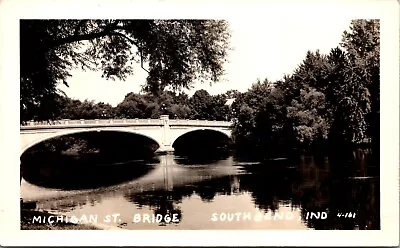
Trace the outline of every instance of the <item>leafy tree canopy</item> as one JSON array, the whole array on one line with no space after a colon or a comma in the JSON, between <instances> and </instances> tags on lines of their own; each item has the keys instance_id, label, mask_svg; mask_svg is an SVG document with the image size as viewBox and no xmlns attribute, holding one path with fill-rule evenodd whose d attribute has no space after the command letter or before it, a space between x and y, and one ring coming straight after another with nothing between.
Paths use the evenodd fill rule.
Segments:
<instances>
[{"instance_id":1,"label":"leafy tree canopy","mask_svg":"<svg viewBox=\"0 0 400 248\"><path fill-rule=\"evenodd\" d=\"M275 82L264 81L255 83L248 91L237 95L232 107L234 125L232 134L238 148L244 151L256 151L264 155L277 155L277 152L286 150L291 153L296 150L321 151L328 148L339 151L361 144L370 143L375 152L379 155L380 77L380 25L379 20L353 20L350 25L349 30L344 32L340 46L332 49L328 55L321 54L318 50L314 52L308 51L304 59L290 75L285 75L283 79Z\"/></svg>"},{"instance_id":2,"label":"leafy tree canopy","mask_svg":"<svg viewBox=\"0 0 400 248\"><path fill-rule=\"evenodd\" d=\"M223 74L223 67L229 47L229 34L227 22L219 20L20 20L20 58L21 66L20 70L21 90L21 122L32 119L41 120L54 118L54 111L57 107L57 85L61 83L68 84L69 71L77 66L85 70L102 70L102 76L108 79L124 79L134 72L134 63L141 63L142 68L147 67L148 76L144 91L158 93L169 85L174 89L190 87L191 83L196 80L206 80L217 81Z\"/></svg>"}]
</instances>

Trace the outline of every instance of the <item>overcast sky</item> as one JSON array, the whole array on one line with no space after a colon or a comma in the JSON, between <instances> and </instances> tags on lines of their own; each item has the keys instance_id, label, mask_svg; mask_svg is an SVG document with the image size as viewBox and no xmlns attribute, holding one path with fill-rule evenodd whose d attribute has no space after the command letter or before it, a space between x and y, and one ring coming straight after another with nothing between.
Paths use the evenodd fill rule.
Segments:
<instances>
[{"instance_id":1,"label":"overcast sky","mask_svg":"<svg viewBox=\"0 0 400 248\"><path fill-rule=\"evenodd\" d=\"M231 35L231 45L233 49L229 54L229 63L225 64L226 74L221 81L212 85L199 83L191 90L186 92L190 94L199 89L205 89L211 94L222 93L230 89L235 89L244 92L258 79L263 80L267 78L272 81L281 79L285 73L290 74L304 58L308 50L314 51L318 49L323 53L329 53L330 49L339 45L344 30L348 29L352 18L344 16L338 17L331 14L314 16L311 9L309 15L305 15L301 18L277 18L273 15L269 18L263 16L242 18L231 18L226 20L230 23ZM139 92L146 79L147 73L138 66L135 75L130 77L125 81L116 81L101 79L101 72L81 71L77 70L71 72L73 76L68 79L69 89L63 85L59 86L69 97L82 100L86 99L105 102L115 106L124 99L125 95L130 92Z\"/></svg>"}]
</instances>

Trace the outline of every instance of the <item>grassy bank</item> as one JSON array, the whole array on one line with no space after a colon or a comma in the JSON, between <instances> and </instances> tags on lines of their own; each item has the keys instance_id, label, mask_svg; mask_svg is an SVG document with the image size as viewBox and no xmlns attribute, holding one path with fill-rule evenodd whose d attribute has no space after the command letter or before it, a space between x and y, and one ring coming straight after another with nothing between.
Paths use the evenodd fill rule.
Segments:
<instances>
[{"instance_id":1,"label":"grassy bank","mask_svg":"<svg viewBox=\"0 0 400 248\"><path fill-rule=\"evenodd\" d=\"M91 225L85 224L64 223L64 222L59 223L53 222L55 223L32 223L33 217L36 216L41 216L47 219L48 219L49 216L56 216L56 215L48 213L48 212L33 210L22 209L21 212L21 230L100 230L100 229Z\"/></svg>"}]
</instances>

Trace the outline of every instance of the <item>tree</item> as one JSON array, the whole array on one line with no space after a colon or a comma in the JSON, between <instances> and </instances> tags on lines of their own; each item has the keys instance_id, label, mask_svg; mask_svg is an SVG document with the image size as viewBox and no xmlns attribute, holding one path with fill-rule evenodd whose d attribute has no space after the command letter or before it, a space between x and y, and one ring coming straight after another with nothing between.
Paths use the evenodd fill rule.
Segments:
<instances>
[{"instance_id":1,"label":"tree","mask_svg":"<svg viewBox=\"0 0 400 248\"><path fill-rule=\"evenodd\" d=\"M211 115L211 111L212 111L210 103L212 101L212 97L206 90L202 89L201 90L197 90L192 96L189 101L189 105L192 110L191 119L203 119L205 120L210 119Z\"/></svg>"},{"instance_id":2,"label":"tree","mask_svg":"<svg viewBox=\"0 0 400 248\"><path fill-rule=\"evenodd\" d=\"M328 113L330 122L329 139L330 143L334 146L344 148L353 142L354 133L355 133L360 122L353 118L353 113L357 111L351 107L351 102L355 101L353 98L354 93L351 86L352 82L349 82L348 71L350 67L347 55L344 51L337 47L331 50L330 54L328 56L329 70L329 74L327 78L327 85L325 94L327 102Z\"/></svg>"},{"instance_id":3,"label":"tree","mask_svg":"<svg viewBox=\"0 0 400 248\"><path fill-rule=\"evenodd\" d=\"M60 106L59 111L55 114L53 119L105 119L114 117L114 108L110 104L106 104L102 102L94 103L94 101L90 101L86 100L82 102L79 100L69 98L65 96L59 96L57 101Z\"/></svg>"},{"instance_id":4,"label":"tree","mask_svg":"<svg viewBox=\"0 0 400 248\"><path fill-rule=\"evenodd\" d=\"M232 133L232 137L239 152L240 151L244 151L251 150L255 147L254 140L255 138L253 133L254 131L255 123L254 119L255 111L251 108L245 103L239 107L236 113L236 118L234 118L234 121Z\"/></svg>"},{"instance_id":5,"label":"tree","mask_svg":"<svg viewBox=\"0 0 400 248\"><path fill-rule=\"evenodd\" d=\"M350 32L344 31L341 45L342 49L338 47L331 50L330 54L328 55L329 69L327 88L325 95L329 106L331 122L330 140L335 146L342 147L350 144L364 142L366 138L371 138L372 142L379 147L379 87L380 83L379 76L379 50L380 46L379 31L379 20L355 20L351 22Z\"/></svg>"},{"instance_id":6,"label":"tree","mask_svg":"<svg viewBox=\"0 0 400 248\"><path fill-rule=\"evenodd\" d=\"M210 107L212 112L211 116L211 120L227 121L231 119L231 111L230 106L227 105L227 99L225 94L220 94L212 96L212 99L210 103L211 107Z\"/></svg>"},{"instance_id":7,"label":"tree","mask_svg":"<svg viewBox=\"0 0 400 248\"><path fill-rule=\"evenodd\" d=\"M227 22L218 20L20 20L20 76L21 90L20 101L21 118L22 122L32 119L41 120L51 119L54 115L57 95L57 84L62 83L68 85L69 69L79 67L85 70L101 70L106 79L124 79L133 72L133 64L137 62L143 66L148 63L148 76L144 91L158 93L167 86L177 89L190 87L192 82L199 79L217 81L223 74L223 64L227 56L229 34Z\"/></svg>"},{"instance_id":8,"label":"tree","mask_svg":"<svg viewBox=\"0 0 400 248\"><path fill-rule=\"evenodd\" d=\"M202 89L201 90L197 90L189 100L189 106L191 110L190 119L214 120L228 120L230 117L230 111L229 106L226 105L226 97L224 94L214 95L210 95L206 90Z\"/></svg>"},{"instance_id":9,"label":"tree","mask_svg":"<svg viewBox=\"0 0 400 248\"><path fill-rule=\"evenodd\" d=\"M308 51L303 61L294 71L292 75L285 75L283 79L272 83L267 81L255 83L247 92L237 95L232 107L234 118L233 136L238 147L258 151L265 154L271 151L275 155L282 151L300 148L307 150L311 148L325 148L324 144L330 144L336 157L341 156L354 145L366 141L365 137L372 139L372 146L379 158L379 66L379 20L355 20L351 22L349 33L344 31L342 46L332 49L328 55Z\"/></svg>"},{"instance_id":10,"label":"tree","mask_svg":"<svg viewBox=\"0 0 400 248\"><path fill-rule=\"evenodd\" d=\"M95 107L97 114L97 118L101 119L105 119L114 118L115 112L114 114L114 109L110 104L106 104L102 102L100 102L96 104Z\"/></svg>"},{"instance_id":11,"label":"tree","mask_svg":"<svg viewBox=\"0 0 400 248\"><path fill-rule=\"evenodd\" d=\"M190 115L191 111L191 110L187 105L179 104L172 104L169 109L169 117L172 119L188 119Z\"/></svg>"},{"instance_id":12,"label":"tree","mask_svg":"<svg viewBox=\"0 0 400 248\"><path fill-rule=\"evenodd\" d=\"M292 105L287 107L287 116L291 123L293 123L293 128L296 140L301 147L308 148L313 145L317 141L322 141L327 140L329 127L326 116L324 114L326 107L324 94L318 91L314 88L309 87L306 89L300 91L300 100L293 100Z\"/></svg>"},{"instance_id":13,"label":"tree","mask_svg":"<svg viewBox=\"0 0 400 248\"><path fill-rule=\"evenodd\" d=\"M349 32L345 31L343 37L341 45L346 51L350 66L348 72L349 80L352 84L350 87L354 89L353 98L357 103L353 111L354 118L363 118L357 128L356 136L359 141L364 138L366 134L369 136L379 152L379 139L380 135L379 131L380 107L380 20L352 20Z\"/></svg>"},{"instance_id":14,"label":"tree","mask_svg":"<svg viewBox=\"0 0 400 248\"><path fill-rule=\"evenodd\" d=\"M145 95L138 94L132 93L128 93L125 97L123 101L116 106L115 111L116 117L121 118L155 118L159 116L159 106L153 100L153 99Z\"/></svg>"},{"instance_id":15,"label":"tree","mask_svg":"<svg viewBox=\"0 0 400 248\"><path fill-rule=\"evenodd\" d=\"M259 80L251 86L247 93L243 95L244 99L244 100L248 105L250 107L258 111L262 109L265 99L267 99L273 84L266 79L262 82Z\"/></svg>"}]
</instances>

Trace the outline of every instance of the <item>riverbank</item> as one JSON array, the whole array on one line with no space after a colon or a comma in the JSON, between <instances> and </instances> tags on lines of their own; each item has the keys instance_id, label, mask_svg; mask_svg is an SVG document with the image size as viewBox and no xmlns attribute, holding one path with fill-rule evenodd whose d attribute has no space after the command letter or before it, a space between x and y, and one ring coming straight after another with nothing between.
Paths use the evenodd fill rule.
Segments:
<instances>
[{"instance_id":1,"label":"riverbank","mask_svg":"<svg viewBox=\"0 0 400 248\"><path fill-rule=\"evenodd\" d=\"M20 224L21 230L102 230L102 228L97 227L93 225L87 224L78 224L65 222L43 223L33 223L33 218L36 216L40 216L43 218L48 219L53 215L55 220L59 215L49 213L45 211L32 210L28 209L22 209L21 211Z\"/></svg>"}]
</instances>

